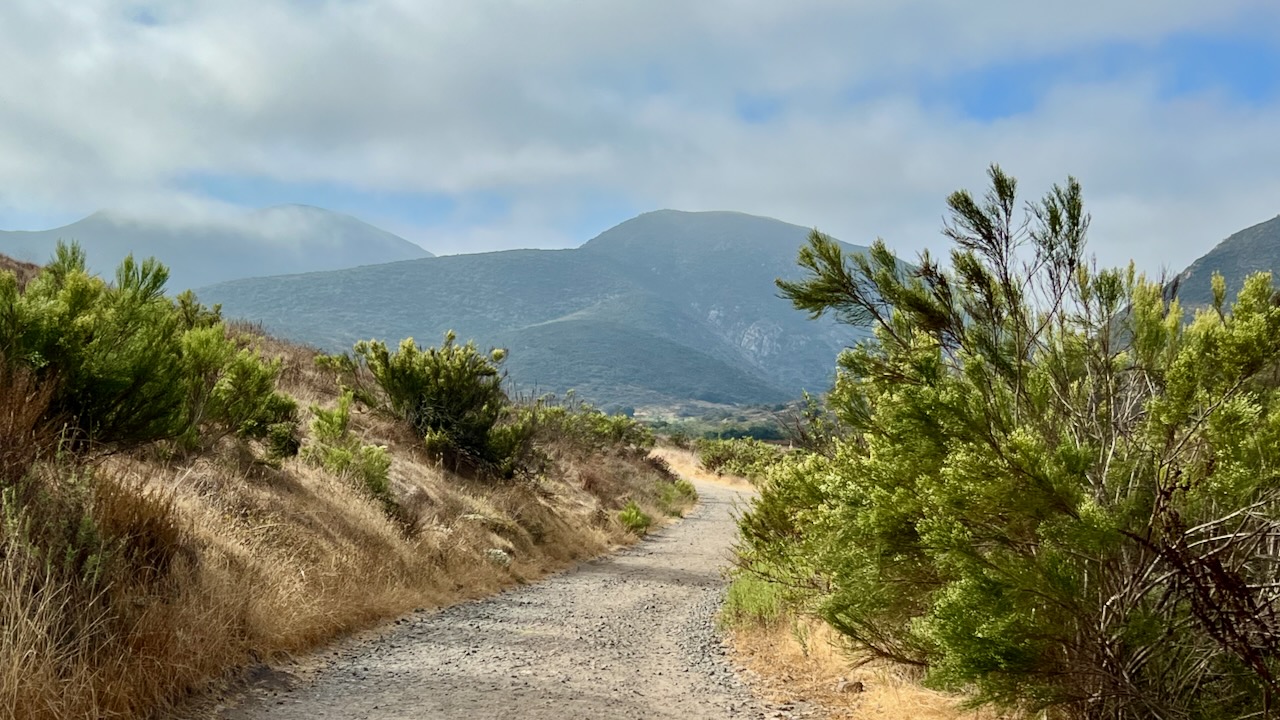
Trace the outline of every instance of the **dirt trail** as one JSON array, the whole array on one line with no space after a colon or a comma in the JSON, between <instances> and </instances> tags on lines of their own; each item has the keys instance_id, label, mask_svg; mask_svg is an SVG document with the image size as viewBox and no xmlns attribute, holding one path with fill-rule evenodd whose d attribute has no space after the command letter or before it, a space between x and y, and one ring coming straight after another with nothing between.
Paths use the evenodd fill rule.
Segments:
<instances>
[{"instance_id":1,"label":"dirt trail","mask_svg":"<svg viewBox=\"0 0 1280 720\"><path fill-rule=\"evenodd\" d=\"M414 718L748 718L789 716L757 704L730 667L713 620L724 590L723 573L736 532L730 512L741 491L701 482L699 508L683 521L617 554L584 564L572 571L488 599L409 617L376 640L357 643L330 653L322 668L295 683L288 674L270 673L232 707L216 710L214 716L228 720L346 718L405 720Z\"/></svg>"}]
</instances>

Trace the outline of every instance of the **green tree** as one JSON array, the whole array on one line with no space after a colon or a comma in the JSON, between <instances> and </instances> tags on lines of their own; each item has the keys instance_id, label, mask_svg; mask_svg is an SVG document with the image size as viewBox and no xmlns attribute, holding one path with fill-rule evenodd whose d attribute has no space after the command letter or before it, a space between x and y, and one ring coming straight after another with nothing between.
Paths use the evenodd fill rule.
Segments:
<instances>
[{"instance_id":1,"label":"green tree","mask_svg":"<svg viewBox=\"0 0 1280 720\"><path fill-rule=\"evenodd\" d=\"M946 233L954 245L946 265L925 254L914 267L901 262L879 241L865 254L850 254L816 231L798 256L807 276L778 286L799 310L875 327L875 338L843 354L828 405L846 429L821 456L798 456L777 466L742 524L746 559L778 568L779 579L808 599L837 630L876 655L924 667L934 685L972 692L976 700L1074 718L1236 718L1269 711L1280 663L1280 481L1280 316L1268 274L1249 278L1233 307L1197 311L1190 323L1164 285L1127 270L1098 270L1084 255L1089 220L1075 179L1020 207L1014 179L993 165L990 190L979 199L964 190L950 195Z\"/></svg>"}]
</instances>

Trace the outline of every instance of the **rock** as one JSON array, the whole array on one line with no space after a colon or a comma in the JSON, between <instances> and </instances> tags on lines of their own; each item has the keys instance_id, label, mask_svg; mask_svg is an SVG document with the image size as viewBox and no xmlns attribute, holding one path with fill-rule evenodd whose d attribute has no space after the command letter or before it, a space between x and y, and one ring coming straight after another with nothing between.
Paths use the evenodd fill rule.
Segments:
<instances>
[{"instance_id":1,"label":"rock","mask_svg":"<svg viewBox=\"0 0 1280 720\"><path fill-rule=\"evenodd\" d=\"M489 548L485 550L485 557L492 562L502 567L509 567L512 561L511 557L506 550L499 548Z\"/></svg>"},{"instance_id":2,"label":"rock","mask_svg":"<svg viewBox=\"0 0 1280 720\"><path fill-rule=\"evenodd\" d=\"M836 685L835 689L837 693L846 694L859 693L864 692L865 688L863 683L860 681L854 681L842 680Z\"/></svg>"}]
</instances>

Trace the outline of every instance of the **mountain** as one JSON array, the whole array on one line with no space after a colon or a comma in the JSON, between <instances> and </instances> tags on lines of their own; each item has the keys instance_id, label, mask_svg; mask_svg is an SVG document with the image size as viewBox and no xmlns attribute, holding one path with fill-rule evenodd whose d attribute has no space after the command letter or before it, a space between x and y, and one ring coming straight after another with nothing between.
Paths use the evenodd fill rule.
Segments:
<instances>
[{"instance_id":1,"label":"mountain","mask_svg":"<svg viewBox=\"0 0 1280 720\"><path fill-rule=\"evenodd\" d=\"M111 278L119 261L132 252L136 257L156 256L171 269L170 290L176 291L245 277L342 269L356 266L430 257L429 253L413 243L346 215L305 205L282 205L255 211L239 217L195 220L161 221L100 212L66 226L44 231L0 231L0 252L28 262L47 263L59 240L76 241L85 249L91 270Z\"/></svg>"},{"instance_id":2,"label":"mountain","mask_svg":"<svg viewBox=\"0 0 1280 720\"><path fill-rule=\"evenodd\" d=\"M0 273L7 272L13 273L17 280L20 289L25 287L40 271L40 267L32 263L23 262L4 255L0 255Z\"/></svg>"},{"instance_id":3,"label":"mountain","mask_svg":"<svg viewBox=\"0 0 1280 720\"><path fill-rule=\"evenodd\" d=\"M1179 296L1184 304L1206 306L1212 303L1211 276L1216 271L1223 275L1228 289L1227 298L1228 303L1235 297L1248 274L1259 271L1280 272L1280 216L1271 219L1240 231L1228 237L1182 272Z\"/></svg>"},{"instance_id":4,"label":"mountain","mask_svg":"<svg viewBox=\"0 0 1280 720\"><path fill-rule=\"evenodd\" d=\"M729 404L779 403L797 397L802 390L822 392L830 385L837 354L866 332L827 320L812 321L776 296L775 278L800 276L795 256L810 230L776 220L730 212L693 213L667 210L638 215L572 250L521 250L431 258L331 272L238 280L199 290L202 301L222 303L225 315L260 322L271 332L334 351L347 350L358 339L377 338L392 342L411 336L423 344L436 344L449 328L483 346L507 347L510 375L525 389L561 393L569 389L601 405L658 405L696 401Z\"/></svg>"}]
</instances>

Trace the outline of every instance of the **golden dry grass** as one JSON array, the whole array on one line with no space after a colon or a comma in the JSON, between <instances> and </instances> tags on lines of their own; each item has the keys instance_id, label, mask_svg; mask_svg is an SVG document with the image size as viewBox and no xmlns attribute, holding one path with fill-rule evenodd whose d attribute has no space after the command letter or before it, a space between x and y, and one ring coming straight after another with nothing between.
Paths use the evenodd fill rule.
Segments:
<instances>
[{"instance_id":1,"label":"golden dry grass","mask_svg":"<svg viewBox=\"0 0 1280 720\"><path fill-rule=\"evenodd\" d=\"M753 489L755 487L748 479L733 475L721 475L704 469L694 451L663 445L655 448L653 454L662 458L669 464L673 471L684 477L704 482L745 490Z\"/></svg>"},{"instance_id":2,"label":"golden dry grass","mask_svg":"<svg viewBox=\"0 0 1280 720\"><path fill-rule=\"evenodd\" d=\"M875 718L881 720L996 720L1002 717L989 711L964 710L958 697L922 687L913 669L884 662L871 662L856 668L840 644L839 636L820 620L785 616L774 622L766 624L746 623L729 631L736 661L748 669L753 689L771 701L783 703L808 702L819 706L834 720Z\"/></svg>"},{"instance_id":3,"label":"golden dry grass","mask_svg":"<svg viewBox=\"0 0 1280 720\"><path fill-rule=\"evenodd\" d=\"M294 656L416 608L446 605L540 577L632 540L617 520L617 509L633 499L655 518L665 516L657 468L634 454L587 456L569 446L550 445L551 471L538 481L494 482L451 475L425 455L420 443L398 424L368 412L354 415L351 428L366 442L387 445L392 455L391 483L396 498L414 519L409 527L391 517L355 483L293 459L276 468L259 462L240 442L227 440L197 457L159 459L154 453L110 459L97 470L101 477L142 497L159 497L143 509L174 514L182 536L170 539L182 560L157 583L118 582L88 603L68 585L41 578L39 565L0 553L0 718L81 718L142 717L159 712L261 660ZM314 368L313 351L266 338L257 343L266 353L286 359L281 386L306 408L311 404L332 405L337 399L333 380ZM490 552L496 548L512 557L509 564L494 563ZM125 497L116 512L132 512Z\"/></svg>"}]
</instances>

